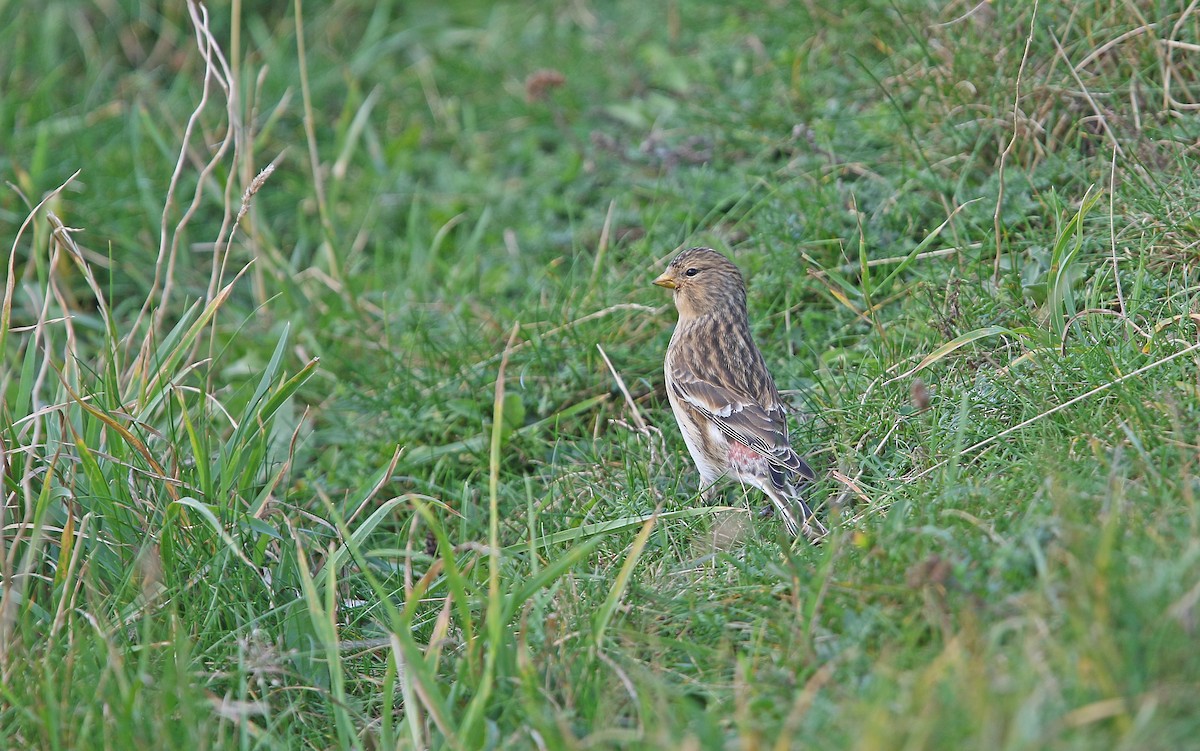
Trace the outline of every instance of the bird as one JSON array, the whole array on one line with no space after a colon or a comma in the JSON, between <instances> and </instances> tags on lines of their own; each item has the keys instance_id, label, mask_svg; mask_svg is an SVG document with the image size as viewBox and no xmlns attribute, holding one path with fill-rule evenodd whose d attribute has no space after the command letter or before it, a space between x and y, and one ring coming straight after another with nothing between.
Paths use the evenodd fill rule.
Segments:
<instances>
[{"instance_id":1,"label":"bird","mask_svg":"<svg viewBox=\"0 0 1200 751\"><path fill-rule=\"evenodd\" d=\"M815 479L815 473L789 442L787 420L777 387L751 334L744 280L737 266L713 248L693 247L680 252L652 284L671 290L679 317L665 355L664 370L668 400L689 452L700 475L703 499L707 500L721 479L732 479L765 492L791 535L801 534L815 542L829 533L797 491L800 483Z\"/></svg>"}]
</instances>

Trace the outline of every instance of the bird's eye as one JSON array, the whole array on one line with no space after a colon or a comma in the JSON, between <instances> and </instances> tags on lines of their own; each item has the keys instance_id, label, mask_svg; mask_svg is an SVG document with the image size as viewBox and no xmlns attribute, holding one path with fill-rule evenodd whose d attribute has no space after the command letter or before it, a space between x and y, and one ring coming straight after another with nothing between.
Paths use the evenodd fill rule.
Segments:
<instances>
[{"instance_id":1,"label":"bird's eye","mask_svg":"<svg viewBox=\"0 0 1200 751\"><path fill-rule=\"evenodd\" d=\"M699 270L696 268L688 268L685 273L685 276L692 277L698 274Z\"/></svg>"}]
</instances>

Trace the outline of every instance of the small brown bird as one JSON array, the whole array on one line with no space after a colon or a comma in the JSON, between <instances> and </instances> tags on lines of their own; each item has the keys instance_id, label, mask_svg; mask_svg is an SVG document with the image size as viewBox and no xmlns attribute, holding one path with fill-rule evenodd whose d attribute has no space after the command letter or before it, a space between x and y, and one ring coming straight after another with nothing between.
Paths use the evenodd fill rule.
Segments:
<instances>
[{"instance_id":1,"label":"small brown bird","mask_svg":"<svg viewBox=\"0 0 1200 751\"><path fill-rule=\"evenodd\" d=\"M698 247L682 251L653 283L672 290L679 318L666 353L665 370L668 399L708 496L715 482L725 476L764 491L792 534L803 533L808 539L818 539L828 533L796 490L800 481L814 479L813 471L790 445L785 413L776 386L750 332L743 279L737 267L723 255L709 248Z\"/></svg>"}]
</instances>

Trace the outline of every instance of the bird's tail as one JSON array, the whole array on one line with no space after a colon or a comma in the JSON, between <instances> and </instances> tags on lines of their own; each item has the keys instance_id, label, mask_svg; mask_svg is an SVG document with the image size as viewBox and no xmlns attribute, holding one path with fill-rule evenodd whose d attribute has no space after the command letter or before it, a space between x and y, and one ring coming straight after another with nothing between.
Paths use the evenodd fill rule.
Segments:
<instances>
[{"instance_id":1,"label":"bird's tail","mask_svg":"<svg viewBox=\"0 0 1200 751\"><path fill-rule=\"evenodd\" d=\"M817 542L828 534L828 530L816 516L808 505L794 489L789 487L786 491L781 491L773 487L768 487L767 494L783 521L788 532L794 536L802 535L811 542Z\"/></svg>"}]
</instances>

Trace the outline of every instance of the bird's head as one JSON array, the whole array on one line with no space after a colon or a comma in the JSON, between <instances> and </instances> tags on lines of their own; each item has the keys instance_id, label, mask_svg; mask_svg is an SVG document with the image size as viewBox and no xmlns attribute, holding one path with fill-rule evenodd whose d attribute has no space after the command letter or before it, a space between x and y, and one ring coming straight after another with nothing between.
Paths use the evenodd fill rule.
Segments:
<instances>
[{"instance_id":1,"label":"bird's head","mask_svg":"<svg viewBox=\"0 0 1200 751\"><path fill-rule=\"evenodd\" d=\"M745 315L746 298L743 280L738 268L722 254L710 248L697 247L685 250L673 259L663 274L653 281L655 285L673 290L675 303L682 319L700 316L719 310L729 310Z\"/></svg>"}]
</instances>

